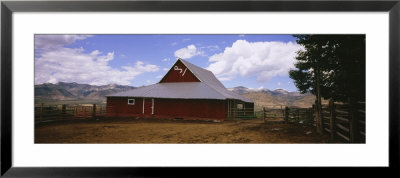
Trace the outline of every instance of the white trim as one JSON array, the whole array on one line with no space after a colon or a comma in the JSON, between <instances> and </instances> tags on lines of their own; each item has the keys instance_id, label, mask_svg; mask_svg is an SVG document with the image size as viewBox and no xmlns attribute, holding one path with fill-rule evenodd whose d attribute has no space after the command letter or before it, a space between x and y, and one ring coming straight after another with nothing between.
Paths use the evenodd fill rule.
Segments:
<instances>
[{"instance_id":1,"label":"white trim","mask_svg":"<svg viewBox=\"0 0 400 178\"><path fill-rule=\"evenodd\" d=\"M180 70L180 73L182 73L182 69L180 68L176 65L172 68L174 68L174 70Z\"/></svg>"},{"instance_id":2,"label":"white trim","mask_svg":"<svg viewBox=\"0 0 400 178\"><path fill-rule=\"evenodd\" d=\"M128 105L135 105L135 99L128 99L128 104ZM133 100L133 104L131 104L129 101L132 100Z\"/></svg>"},{"instance_id":3,"label":"white trim","mask_svg":"<svg viewBox=\"0 0 400 178\"><path fill-rule=\"evenodd\" d=\"M154 98L152 98L152 108L151 106L152 110L152 116L154 113Z\"/></svg>"},{"instance_id":4,"label":"white trim","mask_svg":"<svg viewBox=\"0 0 400 178\"><path fill-rule=\"evenodd\" d=\"M236 109L244 109L244 104L242 103L236 103ZM241 108L238 107L241 105Z\"/></svg>"},{"instance_id":5,"label":"white trim","mask_svg":"<svg viewBox=\"0 0 400 178\"><path fill-rule=\"evenodd\" d=\"M187 69L187 65L186 68L183 73L182 75L183 77ZM192 71L192 73L193 73L193 72Z\"/></svg>"},{"instance_id":6,"label":"white trim","mask_svg":"<svg viewBox=\"0 0 400 178\"><path fill-rule=\"evenodd\" d=\"M160 80L158 83L160 83L166 76L173 68L179 60L180 59L179 57L167 72ZM185 66L187 67L186 64Z\"/></svg>"},{"instance_id":7,"label":"white trim","mask_svg":"<svg viewBox=\"0 0 400 178\"><path fill-rule=\"evenodd\" d=\"M194 73L196 72L194 72L189 69L190 72L201 82L206 84L207 83L203 81ZM178 58L178 60L180 60L186 68L187 70L188 68L188 67L183 60L184 59Z\"/></svg>"},{"instance_id":8,"label":"white trim","mask_svg":"<svg viewBox=\"0 0 400 178\"><path fill-rule=\"evenodd\" d=\"M186 64L180 59L182 58L178 58L176 61L168 71L160 80L158 83L160 83L171 70L172 69L173 69L177 62L180 61L181 61L181 62L186 68L184 74L188 68ZM195 73L189 69L189 70L199 81L205 83L198 77L197 77ZM182 77L184 75L183 73ZM181 72L182 74L182 71Z\"/></svg>"},{"instance_id":9,"label":"white trim","mask_svg":"<svg viewBox=\"0 0 400 178\"><path fill-rule=\"evenodd\" d=\"M145 98L143 98L142 113L143 114L144 114L144 110Z\"/></svg>"}]
</instances>

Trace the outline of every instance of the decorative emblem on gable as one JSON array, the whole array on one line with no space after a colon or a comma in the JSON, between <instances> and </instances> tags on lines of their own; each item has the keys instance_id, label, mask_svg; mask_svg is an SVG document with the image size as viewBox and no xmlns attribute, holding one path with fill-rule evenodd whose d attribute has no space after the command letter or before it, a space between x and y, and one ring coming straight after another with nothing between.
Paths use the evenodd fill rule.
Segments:
<instances>
[{"instance_id":1,"label":"decorative emblem on gable","mask_svg":"<svg viewBox=\"0 0 400 178\"><path fill-rule=\"evenodd\" d=\"M180 68L176 65L175 67L174 65L174 70L179 70L180 72L181 73L182 73L182 69ZM184 76L185 72L186 74L187 67L183 72L182 76Z\"/></svg>"},{"instance_id":2,"label":"decorative emblem on gable","mask_svg":"<svg viewBox=\"0 0 400 178\"><path fill-rule=\"evenodd\" d=\"M182 61L178 60L170 69L160 81L159 83L178 82L200 82L200 81L193 73L190 68L187 67Z\"/></svg>"}]
</instances>

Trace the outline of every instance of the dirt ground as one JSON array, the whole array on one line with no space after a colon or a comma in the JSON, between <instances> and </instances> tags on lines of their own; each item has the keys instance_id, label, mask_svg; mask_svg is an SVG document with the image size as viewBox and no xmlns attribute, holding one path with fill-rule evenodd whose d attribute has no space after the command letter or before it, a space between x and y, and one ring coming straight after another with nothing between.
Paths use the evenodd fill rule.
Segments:
<instances>
[{"instance_id":1,"label":"dirt ground","mask_svg":"<svg viewBox=\"0 0 400 178\"><path fill-rule=\"evenodd\" d=\"M318 135L313 127L302 124L286 124L279 122L264 123L260 120L223 121L225 122L197 121L165 120L161 119L112 119L84 119L41 123L37 123L35 127L35 143L329 143L329 135Z\"/></svg>"}]
</instances>

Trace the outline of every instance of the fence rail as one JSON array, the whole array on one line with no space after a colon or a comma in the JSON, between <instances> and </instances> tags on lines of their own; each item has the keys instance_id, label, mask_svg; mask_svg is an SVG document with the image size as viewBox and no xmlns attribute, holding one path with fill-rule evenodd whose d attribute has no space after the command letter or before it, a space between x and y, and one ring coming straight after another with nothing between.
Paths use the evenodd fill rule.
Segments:
<instances>
[{"instance_id":1,"label":"fence rail","mask_svg":"<svg viewBox=\"0 0 400 178\"><path fill-rule=\"evenodd\" d=\"M334 104L331 100L329 105L322 105L320 116L319 120L317 116L317 111L315 105L311 108L291 108L284 106L279 105L272 107L263 107L263 118L265 123L276 118L280 118L282 122L289 123L297 122L298 123L312 123L316 126L318 131L318 126L322 125L321 132L328 132L331 136L331 140L334 141L354 143L365 143L366 135L365 102L361 102L353 105L345 104Z\"/></svg>"},{"instance_id":2,"label":"fence rail","mask_svg":"<svg viewBox=\"0 0 400 178\"><path fill-rule=\"evenodd\" d=\"M262 110L264 123L268 122L269 121L276 121L276 119L281 119L277 121L280 121L288 123L293 122L308 123L312 122L312 115L313 113L311 108L290 108L286 106L280 105L277 106L272 106L263 107L263 112Z\"/></svg>"},{"instance_id":3,"label":"fence rail","mask_svg":"<svg viewBox=\"0 0 400 178\"><path fill-rule=\"evenodd\" d=\"M321 120L323 126L322 130L330 134L331 140L336 140L341 142L360 143L365 143L366 136L365 135L366 122L365 119L365 103L358 103L354 105L344 104L340 104L330 101L329 105L322 107Z\"/></svg>"},{"instance_id":4,"label":"fence rail","mask_svg":"<svg viewBox=\"0 0 400 178\"><path fill-rule=\"evenodd\" d=\"M34 109L35 115L35 121L42 122L56 120L62 120L74 118L90 118L98 116L104 116L106 112L106 108L105 105L88 104L76 105L49 105L39 104L41 105L36 105Z\"/></svg>"},{"instance_id":5,"label":"fence rail","mask_svg":"<svg viewBox=\"0 0 400 178\"><path fill-rule=\"evenodd\" d=\"M256 118L256 113L255 113L253 108L245 108L239 109L235 108L231 108L229 112L230 112L229 115L230 118L228 118L232 120L239 119L252 119Z\"/></svg>"}]
</instances>

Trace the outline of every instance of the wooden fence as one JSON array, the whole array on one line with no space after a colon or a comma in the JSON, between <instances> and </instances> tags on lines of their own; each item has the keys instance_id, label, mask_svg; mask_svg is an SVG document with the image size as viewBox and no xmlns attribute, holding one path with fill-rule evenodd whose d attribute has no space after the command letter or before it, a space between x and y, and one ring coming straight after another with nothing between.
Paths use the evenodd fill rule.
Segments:
<instances>
[{"instance_id":1,"label":"wooden fence","mask_svg":"<svg viewBox=\"0 0 400 178\"><path fill-rule=\"evenodd\" d=\"M41 122L55 120L60 120L78 118L92 118L98 116L104 116L106 112L106 110L105 106L101 105L92 104L72 105L49 105L39 104L41 105L36 105L34 110L35 114L35 121Z\"/></svg>"},{"instance_id":2,"label":"wooden fence","mask_svg":"<svg viewBox=\"0 0 400 178\"><path fill-rule=\"evenodd\" d=\"M315 105L311 108L290 108L285 106L263 107L263 117L264 123L268 123L270 121L279 121L287 123L307 123L312 124L316 126L318 131L318 125L322 125L321 132L325 132L329 133L332 141L350 143L365 143L366 135L365 102L358 103L354 106L350 106L349 104L335 104L331 101L328 105L322 105L321 112L321 120L317 119L316 109Z\"/></svg>"},{"instance_id":3,"label":"wooden fence","mask_svg":"<svg viewBox=\"0 0 400 178\"><path fill-rule=\"evenodd\" d=\"M242 108L244 109L231 108L229 112L230 112L228 117L230 117L227 119L232 120L251 119L255 119L256 117L255 113L253 108Z\"/></svg>"},{"instance_id":4,"label":"wooden fence","mask_svg":"<svg viewBox=\"0 0 400 178\"><path fill-rule=\"evenodd\" d=\"M323 131L329 133L332 140L343 142L354 143L365 143L366 136L365 103L358 103L354 106L350 106L349 104L336 104L330 101L329 105L322 105L321 121L323 126Z\"/></svg>"},{"instance_id":5,"label":"wooden fence","mask_svg":"<svg viewBox=\"0 0 400 178\"><path fill-rule=\"evenodd\" d=\"M281 121L287 123L297 122L302 123L312 123L313 121L313 112L312 108L290 108L286 106L282 105L276 105L272 106L269 106L263 107L263 112L262 110L263 115L263 119L264 123L271 121Z\"/></svg>"}]
</instances>

